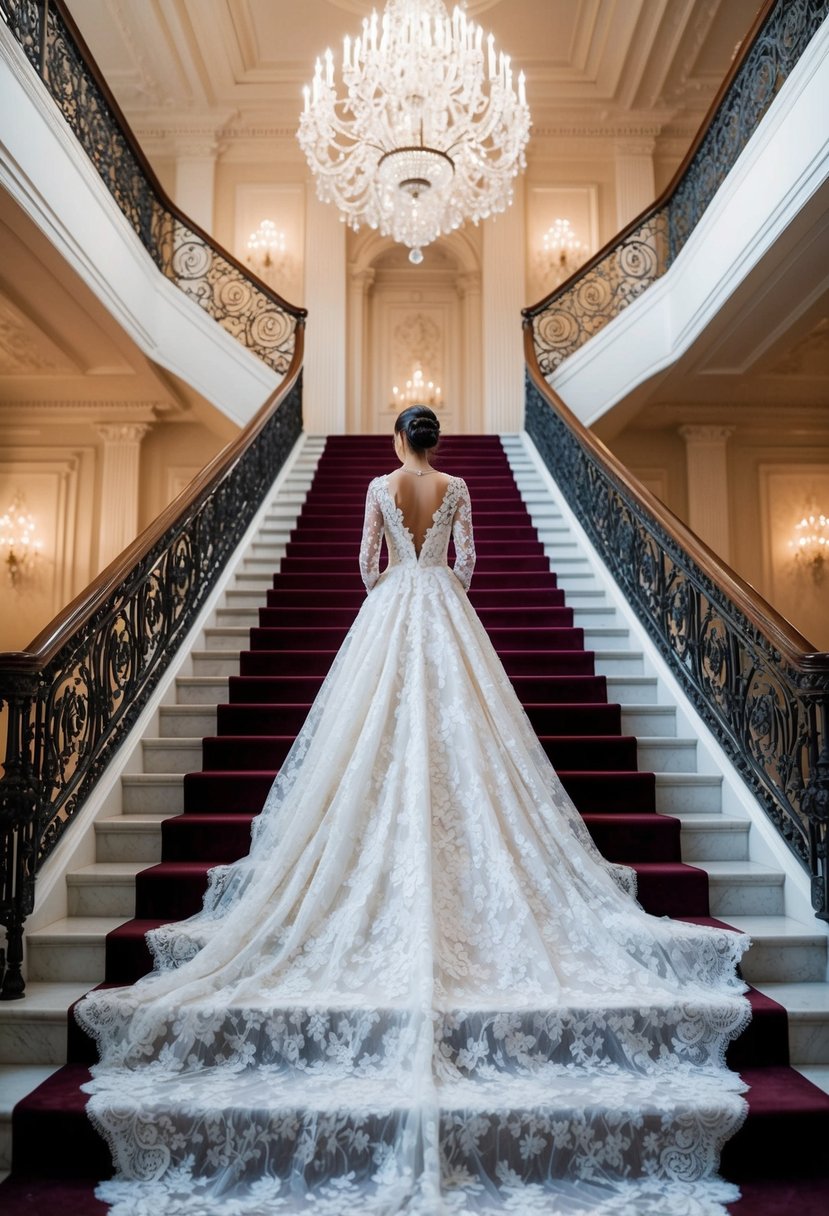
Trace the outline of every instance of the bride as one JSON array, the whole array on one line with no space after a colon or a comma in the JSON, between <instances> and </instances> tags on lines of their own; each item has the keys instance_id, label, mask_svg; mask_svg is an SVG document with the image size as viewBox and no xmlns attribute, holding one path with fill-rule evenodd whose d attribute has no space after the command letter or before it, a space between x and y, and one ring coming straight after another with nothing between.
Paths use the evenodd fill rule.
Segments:
<instances>
[{"instance_id":1,"label":"bride","mask_svg":"<svg viewBox=\"0 0 829 1216\"><path fill-rule=\"evenodd\" d=\"M749 1021L748 1003L735 968L749 941L739 934L651 917L633 899L633 872L603 860L551 766L466 595L476 558L466 483L430 466L440 427L432 410L418 405L402 412L394 429L399 468L368 486L360 565L368 596L258 817L249 857L213 871L201 913L149 934L157 969L131 988L92 991L79 1005L78 1019L99 1044L87 1112L112 1149L116 1172L96 1193L118 1213L247 1216L288 1213L435 1216L494 1212L714 1216L739 1193L717 1175L720 1149L745 1118L744 1084L724 1066L725 1048ZM389 564L378 573L383 539ZM450 536L457 558L446 565Z\"/></svg>"}]
</instances>

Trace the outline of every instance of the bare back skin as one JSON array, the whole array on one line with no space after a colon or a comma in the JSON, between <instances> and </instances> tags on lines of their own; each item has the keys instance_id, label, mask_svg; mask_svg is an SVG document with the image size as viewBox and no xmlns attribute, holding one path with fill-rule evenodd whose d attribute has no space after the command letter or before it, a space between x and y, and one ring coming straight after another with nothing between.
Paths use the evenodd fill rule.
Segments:
<instances>
[{"instance_id":1,"label":"bare back skin","mask_svg":"<svg viewBox=\"0 0 829 1216\"><path fill-rule=\"evenodd\" d=\"M420 476L400 468L387 476L387 485L390 495L402 514L404 524L412 536L418 557L429 528L433 522L434 514L442 504L451 475L433 469Z\"/></svg>"}]
</instances>

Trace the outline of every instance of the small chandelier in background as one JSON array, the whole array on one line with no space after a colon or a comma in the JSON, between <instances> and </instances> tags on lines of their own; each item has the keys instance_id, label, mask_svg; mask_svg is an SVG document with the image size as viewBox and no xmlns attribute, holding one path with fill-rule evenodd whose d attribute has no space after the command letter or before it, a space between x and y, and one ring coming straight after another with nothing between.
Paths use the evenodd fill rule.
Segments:
<instances>
[{"instance_id":1,"label":"small chandelier in background","mask_svg":"<svg viewBox=\"0 0 829 1216\"><path fill-rule=\"evenodd\" d=\"M588 250L577 238L568 219L557 218L543 236L541 249L538 256L541 271L547 290L553 290L573 274L586 259Z\"/></svg>"},{"instance_id":2,"label":"small chandelier in background","mask_svg":"<svg viewBox=\"0 0 829 1216\"><path fill-rule=\"evenodd\" d=\"M23 583L31 578L35 570L38 559L43 548L43 541L36 534L36 523L32 515L27 510L22 492L16 490L12 502L6 511L0 518L0 550L10 584L16 590L21 589Z\"/></svg>"},{"instance_id":3,"label":"small chandelier in background","mask_svg":"<svg viewBox=\"0 0 829 1216\"><path fill-rule=\"evenodd\" d=\"M419 365L413 369L412 377L407 379L402 390L395 384L392 389L392 405L399 409L404 409L411 405L418 404L438 408L441 403L441 388L431 380L425 380L422 370Z\"/></svg>"},{"instance_id":4,"label":"small chandelier in background","mask_svg":"<svg viewBox=\"0 0 829 1216\"><path fill-rule=\"evenodd\" d=\"M306 88L297 137L314 175L320 200L334 203L353 230L364 224L408 247L413 264L423 261L422 247L470 220L476 223L506 209L513 200L513 180L524 167L530 124L523 72L518 74L516 91L509 57L496 51L492 34L487 35L456 6L450 17L442 0L389 0L380 19L374 10L356 40L345 37L342 61L343 95L338 97L332 51L317 59L312 85Z\"/></svg>"},{"instance_id":5,"label":"small chandelier in background","mask_svg":"<svg viewBox=\"0 0 829 1216\"><path fill-rule=\"evenodd\" d=\"M815 583L821 583L824 576L824 568L829 556L829 518L821 512L811 509L794 528L795 538L789 541L789 548L794 550L794 559L798 566L809 570Z\"/></svg>"},{"instance_id":6,"label":"small chandelier in background","mask_svg":"<svg viewBox=\"0 0 829 1216\"><path fill-rule=\"evenodd\" d=\"M263 219L254 232L250 234L246 243L246 261L260 278L269 283L274 278L284 278L290 262L285 234L277 228L275 223L269 219Z\"/></svg>"}]
</instances>

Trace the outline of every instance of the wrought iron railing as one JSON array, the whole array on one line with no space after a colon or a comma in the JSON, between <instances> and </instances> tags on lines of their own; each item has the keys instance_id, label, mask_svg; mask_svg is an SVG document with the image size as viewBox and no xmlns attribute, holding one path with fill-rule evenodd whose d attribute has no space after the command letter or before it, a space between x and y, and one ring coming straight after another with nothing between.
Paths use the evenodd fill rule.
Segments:
<instances>
[{"instance_id":1,"label":"wrought iron railing","mask_svg":"<svg viewBox=\"0 0 829 1216\"><path fill-rule=\"evenodd\" d=\"M299 328L293 362L280 389L236 440L214 459L166 511L22 652L0 655L0 703L7 707L8 723L4 776L0 780L0 921L7 930L6 968L2 992L4 1000L22 996L22 927L33 908L36 873L65 832L125 735L129 732L187 632L301 432L301 384L302 332Z\"/></svg>"},{"instance_id":2,"label":"wrought iron railing","mask_svg":"<svg viewBox=\"0 0 829 1216\"><path fill-rule=\"evenodd\" d=\"M829 654L815 652L806 640L660 502L571 413L534 366L532 338L527 327L524 334L527 359L526 428L557 483L601 557L703 719L708 724L784 839L812 874L812 901L817 916L829 921Z\"/></svg>"},{"instance_id":3,"label":"wrought iron railing","mask_svg":"<svg viewBox=\"0 0 829 1216\"><path fill-rule=\"evenodd\" d=\"M535 357L541 373L548 379L563 360L576 351L665 273L677 257L782 86L829 11L829 0L767 0L679 170L658 200L560 286L540 302L524 310L525 319L531 324Z\"/></svg>"},{"instance_id":4,"label":"wrought iron railing","mask_svg":"<svg viewBox=\"0 0 829 1216\"><path fill-rule=\"evenodd\" d=\"M141 150L62 0L0 0L0 15L36 71L121 210L161 273L213 318L227 332L277 373L284 374L291 363L297 326L306 311L286 302L183 214L167 196Z\"/></svg>"}]
</instances>

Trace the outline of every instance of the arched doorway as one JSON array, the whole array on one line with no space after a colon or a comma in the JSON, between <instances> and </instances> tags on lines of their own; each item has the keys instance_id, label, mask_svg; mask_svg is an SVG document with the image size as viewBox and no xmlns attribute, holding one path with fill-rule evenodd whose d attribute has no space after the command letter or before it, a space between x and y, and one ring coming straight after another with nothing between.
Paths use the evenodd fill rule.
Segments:
<instances>
[{"instance_id":1,"label":"arched doorway","mask_svg":"<svg viewBox=\"0 0 829 1216\"><path fill-rule=\"evenodd\" d=\"M414 267L408 260L406 249L372 232L349 237L347 331L347 431L387 434L398 411L405 382L419 369L424 378L440 388L435 405L445 431L457 433L483 430L483 409L481 387L481 263L480 232L473 230L447 236L428 248L423 264ZM401 390L395 399L394 386Z\"/></svg>"}]
</instances>

